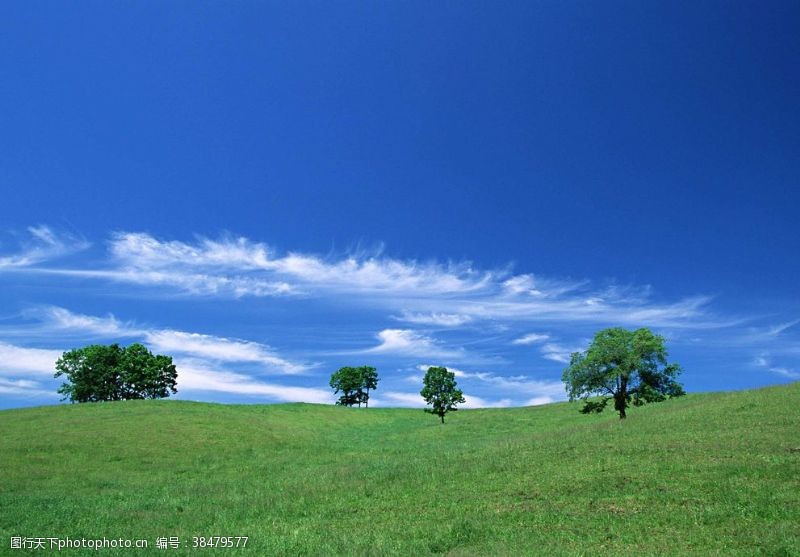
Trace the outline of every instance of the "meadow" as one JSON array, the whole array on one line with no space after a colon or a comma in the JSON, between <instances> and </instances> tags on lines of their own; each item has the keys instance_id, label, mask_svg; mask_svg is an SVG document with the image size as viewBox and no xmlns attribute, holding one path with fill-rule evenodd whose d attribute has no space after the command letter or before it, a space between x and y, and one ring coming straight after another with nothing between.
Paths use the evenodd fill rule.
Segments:
<instances>
[{"instance_id":1,"label":"meadow","mask_svg":"<svg viewBox=\"0 0 800 557\"><path fill-rule=\"evenodd\" d=\"M16 555L57 553L10 548L11 537L129 538L149 540L149 549L104 549L96 555L620 555L800 555L800 383L749 391L698 394L632 409L624 422L611 411L598 415L580 415L578 404L561 403L525 408L464 410L449 414L445 425L418 409L348 408L303 404L263 405L226 405L164 400L54 406L0 411L0 554ZM191 548L196 536L248 536L245 548ZM181 548L155 549L159 537L180 537ZM57 554L95 554L84 549L64 550Z\"/></svg>"}]
</instances>

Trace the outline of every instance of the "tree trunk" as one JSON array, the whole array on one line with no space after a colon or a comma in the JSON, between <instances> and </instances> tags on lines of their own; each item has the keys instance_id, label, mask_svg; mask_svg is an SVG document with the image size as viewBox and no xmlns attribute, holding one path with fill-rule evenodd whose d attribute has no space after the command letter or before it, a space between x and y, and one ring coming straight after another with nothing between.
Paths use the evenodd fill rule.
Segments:
<instances>
[{"instance_id":1,"label":"tree trunk","mask_svg":"<svg viewBox=\"0 0 800 557\"><path fill-rule=\"evenodd\" d=\"M615 399L615 408L619 413L621 419L626 419L627 393L627 377L623 375L621 378L618 390L614 397Z\"/></svg>"},{"instance_id":2,"label":"tree trunk","mask_svg":"<svg viewBox=\"0 0 800 557\"><path fill-rule=\"evenodd\" d=\"M440 416L442 425L443 423L444 425L444 420L445 416L444 413L441 413Z\"/></svg>"}]
</instances>

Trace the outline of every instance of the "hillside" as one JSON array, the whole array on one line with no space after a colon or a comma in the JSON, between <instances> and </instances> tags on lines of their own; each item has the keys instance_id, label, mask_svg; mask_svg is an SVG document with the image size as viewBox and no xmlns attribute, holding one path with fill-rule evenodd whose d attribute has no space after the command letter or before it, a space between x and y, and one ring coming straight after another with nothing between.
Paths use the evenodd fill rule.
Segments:
<instances>
[{"instance_id":1,"label":"hillside","mask_svg":"<svg viewBox=\"0 0 800 557\"><path fill-rule=\"evenodd\" d=\"M451 414L444 426L421 410L372 408L364 410L311 405L221 405L174 401L138 401L0 411L0 554L25 554L9 548L11 536L148 539L150 551L103 549L102 555L189 554L193 536L249 536L246 549L203 549L200 554L424 555L559 554L647 555L651 554L800 555L800 384L731 393L700 394L632 410L624 423L612 413L587 417L567 403L528 408L472 410ZM180 536L187 549L154 550L155 538ZM86 554L86 550L63 550L68 555Z\"/></svg>"}]
</instances>

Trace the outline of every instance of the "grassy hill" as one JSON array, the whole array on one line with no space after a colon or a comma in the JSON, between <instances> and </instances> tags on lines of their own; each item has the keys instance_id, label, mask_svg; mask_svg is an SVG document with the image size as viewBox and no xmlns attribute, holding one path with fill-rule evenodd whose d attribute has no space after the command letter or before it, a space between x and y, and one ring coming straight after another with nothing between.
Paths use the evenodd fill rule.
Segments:
<instances>
[{"instance_id":1,"label":"grassy hill","mask_svg":"<svg viewBox=\"0 0 800 557\"><path fill-rule=\"evenodd\" d=\"M0 411L0 554L21 555L26 551L9 549L11 536L148 539L149 551L103 549L101 555L176 554L448 555L654 555L659 554L800 555L800 382L786 386L732 393L700 394L632 410L624 423L609 412L598 416L580 415L577 404L555 404L542 407L461 411L450 415L445 425L418 409L376 409L363 410L301 404L258 406L224 405L171 401L136 401ZM245 549L154 550L156 537L179 536L191 546L193 536L250 536ZM86 550L62 551L67 554L88 554Z\"/></svg>"}]
</instances>

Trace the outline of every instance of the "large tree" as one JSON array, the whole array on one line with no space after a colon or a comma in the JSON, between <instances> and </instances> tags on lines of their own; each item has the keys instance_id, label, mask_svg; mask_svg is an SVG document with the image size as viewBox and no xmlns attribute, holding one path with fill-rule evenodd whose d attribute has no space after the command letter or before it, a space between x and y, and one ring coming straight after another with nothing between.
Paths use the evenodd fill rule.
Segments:
<instances>
[{"instance_id":1,"label":"large tree","mask_svg":"<svg viewBox=\"0 0 800 557\"><path fill-rule=\"evenodd\" d=\"M63 376L67 379L57 391L72 402L90 402L135 399L150 399L167 397L176 391L177 371L170 356L154 355L143 345L136 343L124 348L118 344L106 345L92 345L66 352L56 362L56 378Z\"/></svg>"},{"instance_id":2,"label":"large tree","mask_svg":"<svg viewBox=\"0 0 800 557\"><path fill-rule=\"evenodd\" d=\"M677 363L667 363L667 352L664 338L643 327L632 332L622 328L609 328L598 332L586 352L573 352L569 366L562 374L570 400L584 399L583 413L601 412L610 400L614 400L614 407L622 420L626 417L626 409L631 404L637 406L650 402L656 402L685 394L681 386L676 380L682 369Z\"/></svg>"},{"instance_id":3,"label":"large tree","mask_svg":"<svg viewBox=\"0 0 800 557\"><path fill-rule=\"evenodd\" d=\"M379 379L375 367L367 366L354 367L346 366L341 368L336 372L332 374L329 384L336 394L342 393L336 403L337 405L352 406L356 404L360 407L363 402L368 408L369 394L370 390L376 390Z\"/></svg>"},{"instance_id":4,"label":"large tree","mask_svg":"<svg viewBox=\"0 0 800 557\"><path fill-rule=\"evenodd\" d=\"M420 393L430 407L425 409L426 412L438 415L441 419L441 423L444 424L445 414L450 411L457 411L456 405L465 401L462 391L457 386L454 373L450 372L444 367L429 367L424 377L423 382L424 386Z\"/></svg>"}]
</instances>

